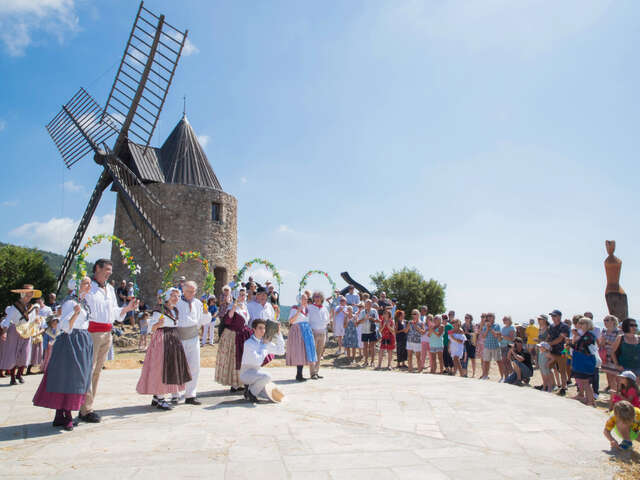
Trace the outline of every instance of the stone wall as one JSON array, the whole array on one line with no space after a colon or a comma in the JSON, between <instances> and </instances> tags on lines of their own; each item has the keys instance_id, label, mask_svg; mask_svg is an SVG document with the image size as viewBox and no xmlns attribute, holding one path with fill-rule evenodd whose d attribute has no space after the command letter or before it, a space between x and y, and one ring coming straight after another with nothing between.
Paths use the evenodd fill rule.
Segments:
<instances>
[{"instance_id":1,"label":"stone wall","mask_svg":"<svg viewBox=\"0 0 640 480\"><path fill-rule=\"evenodd\" d=\"M141 267L141 273L137 278L142 297L149 304L155 303L156 292L161 286L163 272L176 254L182 251L198 250L209 260L210 268L216 270L216 295L220 292L222 285L230 280L237 269L237 202L236 198L224 192L209 188L178 184L150 184L146 186L165 204L165 208L158 226L166 241L161 245L160 270L156 267L130 221L118 197L114 234L125 241L130 248L135 260ZM193 261L188 261L182 265L176 275L183 275L202 286L205 274L200 263ZM114 273L112 278L117 282L128 277L127 271L121 263L118 248L112 247L112 258L114 265ZM220 222L212 221L212 206L214 202L222 205L222 217Z\"/></svg>"}]
</instances>

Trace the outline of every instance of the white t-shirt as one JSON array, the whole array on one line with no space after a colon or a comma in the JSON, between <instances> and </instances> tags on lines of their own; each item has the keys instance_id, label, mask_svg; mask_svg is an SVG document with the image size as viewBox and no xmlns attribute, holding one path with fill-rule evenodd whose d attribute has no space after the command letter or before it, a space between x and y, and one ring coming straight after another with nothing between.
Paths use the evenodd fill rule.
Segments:
<instances>
[{"instance_id":1,"label":"white t-shirt","mask_svg":"<svg viewBox=\"0 0 640 480\"><path fill-rule=\"evenodd\" d=\"M330 320L328 310L323 306L319 307L313 304L308 306L308 319L310 326L313 330L320 331L325 330Z\"/></svg>"},{"instance_id":2,"label":"white t-shirt","mask_svg":"<svg viewBox=\"0 0 640 480\"><path fill-rule=\"evenodd\" d=\"M371 329L371 319L379 320L377 311L372 308L367 312L365 308L360 311L358 319L361 320L366 320L359 325L362 327L362 334L374 333Z\"/></svg>"}]
</instances>

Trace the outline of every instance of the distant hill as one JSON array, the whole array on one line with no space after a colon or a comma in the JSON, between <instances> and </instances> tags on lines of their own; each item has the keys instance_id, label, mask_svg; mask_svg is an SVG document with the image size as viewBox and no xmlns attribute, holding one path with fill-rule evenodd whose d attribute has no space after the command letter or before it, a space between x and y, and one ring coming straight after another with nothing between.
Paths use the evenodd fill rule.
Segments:
<instances>
[{"instance_id":1,"label":"distant hill","mask_svg":"<svg viewBox=\"0 0 640 480\"><path fill-rule=\"evenodd\" d=\"M64 260L64 256L62 255L47 251L36 249L31 249L36 251L42 255L45 261L56 277L58 276L62 267ZM91 271L93 267L93 263L87 262L88 271ZM0 248L11 244L0 242ZM75 260L71 268L71 272L75 267ZM21 247L24 248L29 248L27 247Z\"/></svg>"}]
</instances>

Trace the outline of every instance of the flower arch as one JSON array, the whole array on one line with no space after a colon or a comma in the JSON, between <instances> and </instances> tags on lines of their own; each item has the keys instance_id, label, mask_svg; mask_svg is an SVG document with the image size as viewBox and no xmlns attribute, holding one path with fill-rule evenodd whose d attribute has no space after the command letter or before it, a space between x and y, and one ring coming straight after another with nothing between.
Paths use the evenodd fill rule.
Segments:
<instances>
[{"instance_id":1,"label":"flower arch","mask_svg":"<svg viewBox=\"0 0 640 480\"><path fill-rule=\"evenodd\" d=\"M204 293L211 295L214 293L215 283L215 275L210 271L209 262L199 251L182 251L176 255L170 264L163 277L162 288L165 291L172 286L172 280L180 265L186 261L190 260L194 260L201 263L206 273L203 289Z\"/></svg>"},{"instance_id":2,"label":"flower arch","mask_svg":"<svg viewBox=\"0 0 640 480\"><path fill-rule=\"evenodd\" d=\"M265 259L255 258L245 263L239 271L235 275L234 279L237 284L241 283L244 276L248 269L255 265L263 265L271 273L278 284L278 291L280 291L280 287L282 283L281 275L280 274L273 263Z\"/></svg>"},{"instance_id":3,"label":"flower arch","mask_svg":"<svg viewBox=\"0 0 640 480\"><path fill-rule=\"evenodd\" d=\"M79 287L81 278L87 275L87 270L86 259L90 248L101 243L106 240L117 244L121 255L123 265L125 265L129 271L129 274L134 285L134 291L137 296L139 291L136 279L141 270L140 266L136 264L129 248L123 240L116 236L104 234L98 234L88 239L87 241L78 252L76 256L76 265L75 272L73 276L76 282L76 291Z\"/></svg>"},{"instance_id":4,"label":"flower arch","mask_svg":"<svg viewBox=\"0 0 640 480\"><path fill-rule=\"evenodd\" d=\"M337 288L335 283L328 273L320 270L310 270L303 276L300 282L299 287L299 295L301 294L304 288L307 284L308 279L313 275L320 275L325 277L328 281L330 285L331 289L328 296L333 295L333 293Z\"/></svg>"}]
</instances>

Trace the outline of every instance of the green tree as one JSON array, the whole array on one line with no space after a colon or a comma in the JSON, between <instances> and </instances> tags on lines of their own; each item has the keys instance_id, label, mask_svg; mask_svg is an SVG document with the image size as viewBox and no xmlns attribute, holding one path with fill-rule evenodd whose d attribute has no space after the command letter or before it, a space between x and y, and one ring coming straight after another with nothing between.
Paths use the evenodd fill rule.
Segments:
<instances>
[{"instance_id":1,"label":"green tree","mask_svg":"<svg viewBox=\"0 0 640 480\"><path fill-rule=\"evenodd\" d=\"M41 254L35 250L10 245L0 247L0 305L4 311L4 308L17 300L17 295L9 291L12 289L21 288L25 284L33 284L35 288L43 291L43 295L50 292L55 292L56 280L53 273Z\"/></svg>"},{"instance_id":2,"label":"green tree","mask_svg":"<svg viewBox=\"0 0 640 480\"><path fill-rule=\"evenodd\" d=\"M378 272L370 277L376 288L377 293L386 292L388 298L396 298L398 301L398 307L406 312L414 308L418 308L423 305L427 305L430 313L437 314L444 312L445 291L446 285L441 284L433 279L427 281L417 269L405 267L399 271L394 270L391 275L386 276L384 272Z\"/></svg>"}]
</instances>

